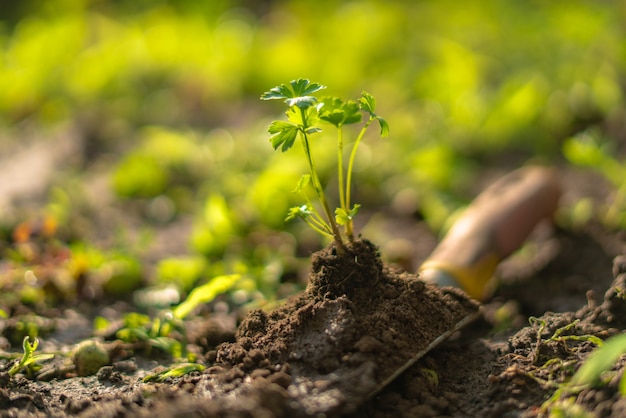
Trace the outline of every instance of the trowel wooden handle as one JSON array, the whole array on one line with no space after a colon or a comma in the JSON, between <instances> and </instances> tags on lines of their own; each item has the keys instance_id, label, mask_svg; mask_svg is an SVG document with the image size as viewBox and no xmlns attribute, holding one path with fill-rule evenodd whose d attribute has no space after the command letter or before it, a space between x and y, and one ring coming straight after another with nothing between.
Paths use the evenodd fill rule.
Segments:
<instances>
[{"instance_id":1,"label":"trowel wooden handle","mask_svg":"<svg viewBox=\"0 0 626 418\"><path fill-rule=\"evenodd\" d=\"M557 207L561 192L556 173L551 169L539 167L524 167L503 177L483 191L454 225L420 268L421 277L425 280L444 285L456 285L462 287L474 298L481 299L485 297L485 287L499 262L521 246L533 229L541 220L552 217Z\"/></svg>"}]
</instances>

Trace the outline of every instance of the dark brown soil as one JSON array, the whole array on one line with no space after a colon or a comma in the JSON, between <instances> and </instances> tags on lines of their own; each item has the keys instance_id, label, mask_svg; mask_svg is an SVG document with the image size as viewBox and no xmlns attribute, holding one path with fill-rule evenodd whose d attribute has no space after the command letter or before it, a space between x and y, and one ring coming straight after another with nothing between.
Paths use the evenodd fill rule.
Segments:
<instances>
[{"instance_id":1,"label":"dark brown soil","mask_svg":"<svg viewBox=\"0 0 626 418\"><path fill-rule=\"evenodd\" d=\"M143 376L168 366L168 362L129 357L120 349L110 365L104 367L94 376L76 377L60 355L35 376L8 378L9 360L0 362L5 371L0 374L0 416L13 417L117 417L132 416L169 417L173 416L242 417L285 417L333 415L349 417L467 417L538 416L560 382L567 380L595 346L587 337L571 338L590 335L605 339L626 329L626 305L622 291L626 286L626 256L617 257L611 267L610 252L624 244L617 240L600 240L597 233L558 233L555 239L567 252L556 251L552 259L536 271L511 268L501 276L511 278L482 309L485 315L426 354L377 394L369 396L394 370L479 307L457 291L426 286L414 276L387 267L379 260L376 248L367 241L359 241L346 256L337 256L331 247L313 256L309 289L273 312L252 311L240 325L233 340L233 327L216 316L190 321L186 332L207 366L203 373L196 372L159 383L142 383ZM615 364L616 377L605 385L578 393L575 402L594 416L621 416L626 406L616 387L624 365L623 359ZM554 294L549 281L558 279L567 293L579 289L586 297L577 310L549 312L563 306L558 290ZM85 318L68 310L53 319L54 335L67 335ZM599 249L594 263L580 254L593 254L592 249ZM62 352L72 346L59 340L57 347ZM603 299L595 290L603 286L608 289Z\"/></svg>"},{"instance_id":2,"label":"dark brown soil","mask_svg":"<svg viewBox=\"0 0 626 418\"><path fill-rule=\"evenodd\" d=\"M323 413L333 416L354 412L360 404L376 392L408 362L452 332L459 323L467 322L477 316L478 304L454 289L440 289L423 283L413 276L384 268L375 247L367 241L356 241L343 256L336 256L334 246L314 255L308 289L303 294L271 313L253 311L239 327L236 343L223 345L218 352L217 361L245 371L252 369L261 361L269 360L269 365L286 365L290 383L288 387L289 403L298 415L313 416Z\"/></svg>"}]
</instances>

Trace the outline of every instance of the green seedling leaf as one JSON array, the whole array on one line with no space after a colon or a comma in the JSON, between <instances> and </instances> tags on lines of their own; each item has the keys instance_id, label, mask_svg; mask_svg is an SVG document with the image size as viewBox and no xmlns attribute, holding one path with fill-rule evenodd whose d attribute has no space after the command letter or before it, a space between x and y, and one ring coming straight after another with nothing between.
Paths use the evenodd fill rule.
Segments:
<instances>
[{"instance_id":1,"label":"green seedling leaf","mask_svg":"<svg viewBox=\"0 0 626 418\"><path fill-rule=\"evenodd\" d=\"M19 362L12 366L8 373L10 377L14 376L22 370L26 368L32 367L36 362L45 360L53 358L55 356L52 354L46 354L34 355L39 343L39 339L35 337L31 345L30 341L30 337L26 336L23 341L23 355Z\"/></svg>"},{"instance_id":2,"label":"green seedling leaf","mask_svg":"<svg viewBox=\"0 0 626 418\"><path fill-rule=\"evenodd\" d=\"M275 150L280 146L282 152L289 150L293 145L299 130L298 126L286 121L279 121L275 121L269 126L268 131L271 135L270 140L272 145Z\"/></svg>"},{"instance_id":3,"label":"green seedling leaf","mask_svg":"<svg viewBox=\"0 0 626 418\"><path fill-rule=\"evenodd\" d=\"M309 186L311 181L311 176L308 174L304 174L306 175L302 175L296 187L293 191L294 193L298 193L302 192Z\"/></svg>"},{"instance_id":4,"label":"green seedling leaf","mask_svg":"<svg viewBox=\"0 0 626 418\"><path fill-rule=\"evenodd\" d=\"M261 95L261 100L286 99L290 99L304 96L308 96L327 87L318 83L312 83L307 79L299 79L297 80L293 80L288 84L282 84L271 89Z\"/></svg>"},{"instance_id":5,"label":"green seedling leaf","mask_svg":"<svg viewBox=\"0 0 626 418\"><path fill-rule=\"evenodd\" d=\"M570 382L571 386L594 386L599 379L602 373L610 370L618 359L626 352L626 334L620 334L605 341L603 345L594 350L572 378Z\"/></svg>"},{"instance_id":6,"label":"green seedling leaf","mask_svg":"<svg viewBox=\"0 0 626 418\"><path fill-rule=\"evenodd\" d=\"M371 115L375 115L376 101L374 97L370 94L365 91L363 91L360 99L359 100L359 104L361 109L367 112Z\"/></svg>"},{"instance_id":7,"label":"green seedling leaf","mask_svg":"<svg viewBox=\"0 0 626 418\"><path fill-rule=\"evenodd\" d=\"M310 108L301 110L300 108L296 107L291 107L286 111L286 115L289 121L300 129L304 129L307 134L310 133L320 132L321 130L317 125L319 121L319 113L316 107L310 107Z\"/></svg>"},{"instance_id":8,"label":"green seedling leaf","mask_svg":"<svg viewBox=\"0 0 626 418\"><path fill-rule=\"evenodd\" d=\"M374 97L370 94L364 91L359 101L359 105L361 109L369 113L371 119L375 119L378 121L380 128L380 133L381 137L386 137L389 133L389 126L386 120L379 116L375 113L376 101Z\"/></svg>"},{"instance_id":9,"label":"green seedling leaf","mask_svg":"<svg viewBox=\"0 0 626 418\"><path fill-rule=\"evenodd\" d=\"M284 220L288 221L292 220L298 217L305 220L310 217L313 213L312 209L307 205L301 205L303 206L298 206L290 208L287 216Z\"/></svg>"},{"instance_id":10,"label":"green seedling leaf","mask_svg":"<svg viewBox=\"0 0 626 418\"><path fill-rule=\"evenodd\" d=\"M134 327L130 328L122 328L116 332L116 338L122 341L130 343L140 341L146 341L150 339L150 335L146 329L138 327Z\"/></svg>"},{"instance_id":11,"label":"green seedling leaf","mask_svg":"<svg viewBox=\"0 0 626 418\"><path fill-rule=\"evenodd\" d=\"M93 322L93 327L95 332L103 331L107 329L110 325L110 321L105 318L101 316L96 316L96 317Z\"/></svg>"},{"instance_id":12,"label":"green seedling leaf","mask_svg":"<svg viewBox=\"0 0 626 418\"><path fill-rule=\"evenodd\" d=\"M282 84L271 89L260 96L262 100L284 99L286 104L290 107L295 106L302 109L306 109L313 106L317 103L317 99L310 95L327 87L317 83L312 83L306 79L292 80L289 84Z\"/></svg>"},{"instance_id":13,"label":"green seedling leaf","mask_svg":"<svg viewBox=\"0 0 626 418\"><path fill-rule=\"evenodd\" d=\"M603 164L607 157L604 150L590 134L581 134L580 135L567 139L563 144L563 153L568 160L574 164L581 166L597 167Z\"/></svg>"},{"instance_id":14,"label":"green seedling leaf","mask_svg":"<svg viewBox=\"0 0 626 418\"><path fill-rule=\"evenodd\" d=\"M439 384L439 377L436 371L432 369L423 367L425 368L420 368L421 373L433 386L437 387Z\"/></svg>"},{"instance_id":15,"label":"green seedling leaf","mask_svg":"<svg viewBox=\"0 0 626 418\"><path fill-rule=\"evenodd\" d=\"M123 320L124 326L131 328L138 327L142 327L151 322L151 318L148 315L135 312L131 312L123 316Z\"/></svg>"},{"instance_id":16,"label":"green seedling leaf","mask_svg":"<svg viewBox=\"0 0 626 418\"><path fill-rule=\"evenodd\" d=\"M389 126L385 119L381 118L383 117L376 116L376 118L379 124L380 128L380 133L381 137L387 137L389 134Z\"/></svg>"},{"instance_id":17,"label":"green seedling leaf","mask_svg":"<svg viewBox=\"0 0 626 418\"><path fill-rule=\"evenodd\" d=\"M224 275L215 277L205 284L194 289L189 295L187 299L173 309L173 316L178 319L183 319L200 304L207 303L211 301L220 294L224 293L231 289L242 276L238 274L234 274L230 275Z\"/></svg>"},{"instance_id":18,"label":"green seedling leaf","mask_svg":"<svg viewBox=\"0 0 626 418\"><path fill-rule=\"evenodd\" d=\"M303 96L285 100L287 105L291 107L295 106L301 109L307 109L312 107L317 104L317 98L310 96Z\"/></svg>"},{"instance_id":19,"label":"green seedling leaf","mask_svg":"<svg viewBox=\"0 0 626 418\"><path fill-rule=\"evenodd\" d=\"M142 380L144 383L153 382L161 382L169 378L174 378L181 377L190 373L195 372L200 372L204 371L206 367L200 364L194 363L183 363L161 372L148 375Z\"/></svg>"},{"instance_id":20,"label":"green seedling leaf","mask_svg":"<svg viewBox=\"0 0 626 418\"><path fill-rule=\"evenodd\" d=\"M550 338L550 340L556 340L561 337L561 333L562 334L571 330L571 329L576 327L576 325L581 321L577 319L570 323L562 327L557 329Z\"/></svg>"},{"instance_id":21,"label":"green seedling leaf","mask_svg":"<svg viewBox=\"0 0 626 418\"><path fill-rule=\"evenodd\" d=\"M336 221L339 225L345 225L353 219L357 215L360 204L355 204L352 209L348 212L341 208L337 208L335 211L335 215Z\"/></svg>"},{"instance_id":22,"label":"green seedling leaf","mask_svg":"<svg viewBox=\"0 0 626 418\"><path fill-rule=\"evenodd\" d=\"M320 119L321 119L339 128L340 127L347 124L352 124L361 122L362 116L359 110L359 105L354 101L349 101L345 102L339 98L333 97L328 97L323 99L318 108Z\"/></svg>"},{"instance_id":23,"label":"green seedling leaf","mask_svg":"<svg viewBox=\"0 0 626 418\"><path fill-rule=\"evenodd\" d=\"M150 342L153 347L170 354L174 358L181 358L183 353L183 347L181 342L173 338L163 336L150 339Z\"/></svg>"}]
</instances>

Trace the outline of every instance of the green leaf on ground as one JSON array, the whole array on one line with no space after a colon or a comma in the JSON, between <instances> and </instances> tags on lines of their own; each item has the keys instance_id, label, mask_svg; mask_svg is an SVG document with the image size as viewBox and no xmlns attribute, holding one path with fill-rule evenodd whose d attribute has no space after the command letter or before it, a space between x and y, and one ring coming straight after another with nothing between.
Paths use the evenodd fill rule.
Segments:
<instances>
[{"instance_id":1,"label":"green leaf on ground","mask_svg":"<svg viewBox=\"0 0 626 418\"><path fill-rule=\"evenodd\" d=\"M211 301L220 294L224 293L231 289L242 276L238 274L233 274L231 275L224 275L215 277L205 284L192 290L187 299L173 309L173 316L179 319L183 319L192 311L201 304L210 302Z\"/></svg>"}]
</instances>

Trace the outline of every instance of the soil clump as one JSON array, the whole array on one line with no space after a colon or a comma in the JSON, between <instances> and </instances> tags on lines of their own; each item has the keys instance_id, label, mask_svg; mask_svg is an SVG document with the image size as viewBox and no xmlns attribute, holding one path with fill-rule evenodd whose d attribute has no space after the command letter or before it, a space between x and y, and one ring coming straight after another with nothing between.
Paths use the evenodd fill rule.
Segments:
<instances>
[{"instance_id":1,"label":"soil clump","mask_svg":"<svg viewBox=\"0 0 626 418\"><path fill-rule=\"evenodd\" d=\"M463 319L476 316L479 304L455 289L426 285L415 276L385 267L381 260L376 247L368 241L357 241L348 246L346 254L338 255L333 245L314 255L308 288L300 295L273 312L254 311L239 326L236 343L223 345L217 354L217 361L244 370L266 359L274 366L286 365L290 381L288 388L292 406L303 416L313 416L322 413L330 416L354 412L359 405L382 387L395 372L427 347L454 328Z\"/></svg>"}]
</instances>

